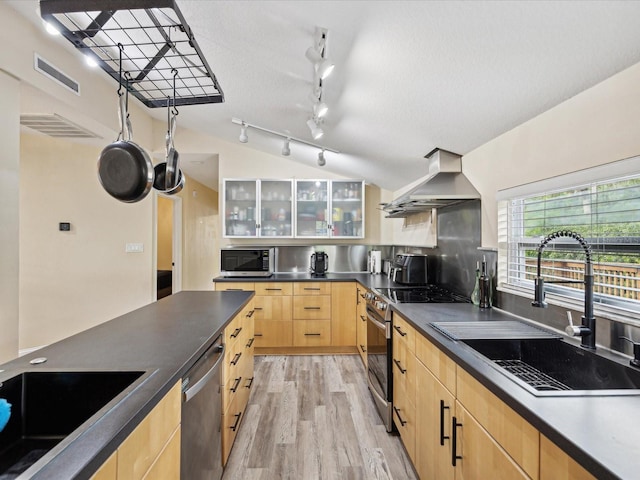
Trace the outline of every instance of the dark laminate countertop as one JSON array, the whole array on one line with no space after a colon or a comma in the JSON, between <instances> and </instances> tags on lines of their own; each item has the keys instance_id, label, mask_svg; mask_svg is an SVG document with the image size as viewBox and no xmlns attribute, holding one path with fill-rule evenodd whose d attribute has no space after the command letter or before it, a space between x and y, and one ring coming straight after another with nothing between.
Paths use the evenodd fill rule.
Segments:
<instances>
[{"instance_id":1,"label":"dark laminate countertop","mask_svg":"<svg viewBox=\"0 0 640 480\"><path fill-rule=\"evenodd\" d=\"M637 454L640 443L640 396L602 396L594 395L575 397L537 397L529 393L481 359L467 346L447 338L428 324L432 322L503 320L515 318L496 309L482 310L470 304L396 304L391 308L403 316L420 332L440 348L481 383L546 436L552 440L599 479L620 479L629 480L639 478Z\"/></svg>"},{"instance_id":2,"label":"dark laminate countertop","mask_svg":"<svg viewBox=\"0 0 640 480\"><path fill-rule=\"evenodd\" d=\"M24 371L105 370L146 371L144 382L127 390L51 451L41 461L51 460L30 479L80 479L89 478L169 390L188 370L213 342L223 329L253 296L252 292L189 292L185 291L168 297L0 366L0 383ZM30 365L28 361L37 357L47 357L49 361L40 365Z\"/></svg>"}]
</instances>

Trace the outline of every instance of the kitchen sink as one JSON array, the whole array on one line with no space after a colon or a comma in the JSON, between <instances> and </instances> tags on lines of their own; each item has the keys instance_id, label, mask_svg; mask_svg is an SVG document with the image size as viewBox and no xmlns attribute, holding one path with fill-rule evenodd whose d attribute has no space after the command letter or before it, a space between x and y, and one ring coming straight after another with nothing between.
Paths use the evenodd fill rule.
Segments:
<instances>
[{"instance_id":1,"label":"kitchen sink","mask_svg":"<svg viewBox=\"0 0 640 480\"><path fill-rule=\"evenodd\" d=\"M0 478L7 479L16 478L28 469L68 436L100 411L111 407L110 402L117 403L115 399L145 373L140 371L69 371L61 372L39 371L22 373L0 383L0 398L4 398L12 405L10 420L0 435Z\"/></svg>"},{"instance_id":2,"label":"kitchen sink","mask_svg":"<svg viewBox=\"0 0 640 480\"><path fill-rule=\"evenodd\" d=\"M490 364L535 395L540 396L630 395L640 395L640 370L625 364L620 360L593 352L567 342L560 338L540 338L538 339L463 339L462 342L490 361Z\"/></svg>"}]
</instances>

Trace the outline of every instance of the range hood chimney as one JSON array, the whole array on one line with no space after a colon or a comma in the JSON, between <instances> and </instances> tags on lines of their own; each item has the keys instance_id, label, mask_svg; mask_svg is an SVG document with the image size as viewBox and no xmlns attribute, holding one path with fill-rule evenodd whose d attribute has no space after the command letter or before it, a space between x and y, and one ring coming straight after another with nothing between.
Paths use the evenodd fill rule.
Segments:
<instances>
[{"instance_id":1,"label":"range hood chimney","mask_svg":"<svg viewBox=\"0 0 640 480\"><path fill-rule=\"evenodd\" d=\"M462 174L461 155L437 148L425 155L428 160L428 173L417 186L390 203L383 206L383 210L388 213L387 218L405 217L412 214L429 210L433 208L443 207L470 200L481 199L480 194L466 177Z\"/></svg>"}]
</instances>

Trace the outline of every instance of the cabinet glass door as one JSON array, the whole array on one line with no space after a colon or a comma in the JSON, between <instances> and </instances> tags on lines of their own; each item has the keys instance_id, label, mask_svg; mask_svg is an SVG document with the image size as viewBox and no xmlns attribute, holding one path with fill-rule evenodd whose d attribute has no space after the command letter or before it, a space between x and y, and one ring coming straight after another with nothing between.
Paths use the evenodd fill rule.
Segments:
<instances>
[{"instance_id":1,"label":"cabinet glass door","mask_svg":"<svg viewBox=\"0 0 640 480\"><path fill-rule=\"evenodd\" d=\"M362 181L339 181L333 180L331 183L332 190L331 191L331 234L333 237L358 238L362 238L364 234L363 212L364 210L364 185Z\"/></svg>"},{"instance_id":2,"label":"cabinet glass door","mask_svg":"<svg viewBox=\"0 0 640 480\"><path fill-rule=\"evenodd\" d=\"M292 213L293 209L292 190L293 182L290 180L261 180L260 187L260 202L261 206L260 227L260 235L264 237L293 237L292 222Z\"/></svg>"},{"instance_id":3,"label":"cabinet glass door","mask_svg":"<svg viewBox=\"0 0 640 480\"><path fill-rule=\"evenodd\" d=\"M328 180L296 180L296 237L327 237L328 233Z\"/></svg>"},{"instance_id":4,"label":"cabinet glass door","mask_svg":"<svg viewBox=\"0 0 640 480\"><path fill-rule=\"evenodd\" d=\"M257 231L256 227L257 203L257 180L224 180L224 199L225 225L224 237L255 237Z\"/></svg>"}]
</instances>

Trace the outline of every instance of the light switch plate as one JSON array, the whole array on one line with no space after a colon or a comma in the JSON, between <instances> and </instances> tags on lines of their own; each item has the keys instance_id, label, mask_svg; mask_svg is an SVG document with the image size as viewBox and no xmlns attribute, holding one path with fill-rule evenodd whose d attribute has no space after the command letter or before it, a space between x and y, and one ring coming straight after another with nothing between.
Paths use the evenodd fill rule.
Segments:
<instances>
[{"instance_id":1,"label":"light switch plate","mask_svg":"<svg viewBox=\"0 0 640 480\"><path fill-rule=\"evenodd\" d=\"M127 243L125 249L126 253L141 253L144 251L143 248L143 244L141 243Z\"/></svg>"}]
</instances>

